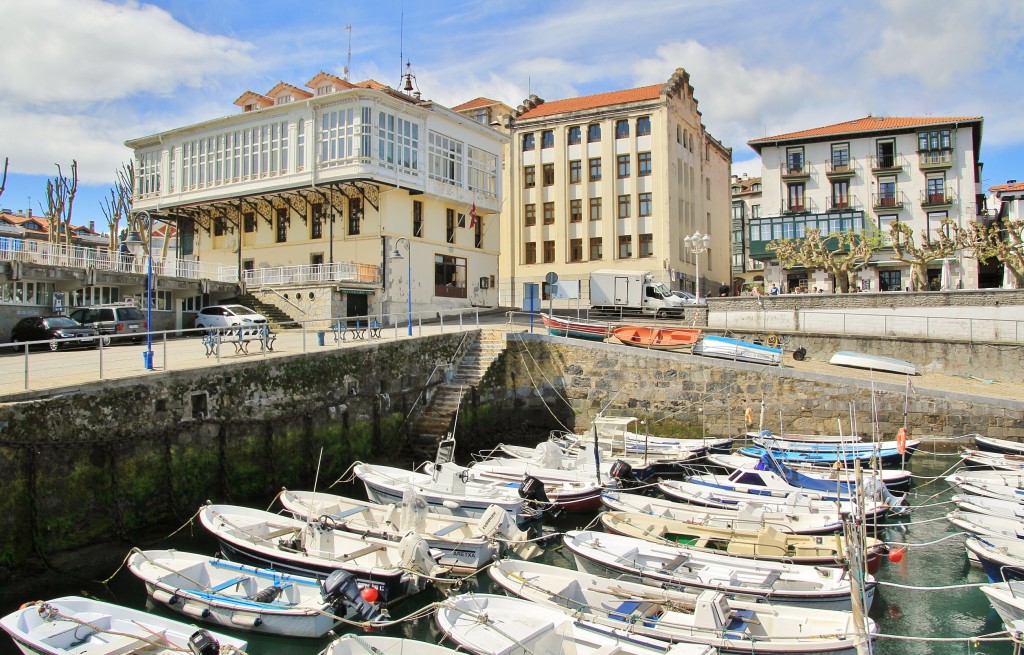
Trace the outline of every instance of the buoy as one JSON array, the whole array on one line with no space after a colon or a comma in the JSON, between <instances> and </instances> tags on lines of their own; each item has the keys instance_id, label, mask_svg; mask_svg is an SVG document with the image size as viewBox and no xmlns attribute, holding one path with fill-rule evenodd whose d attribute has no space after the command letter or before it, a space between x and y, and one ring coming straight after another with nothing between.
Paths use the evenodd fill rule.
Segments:
<instances>
[{"instance_id":1,"label":"buoy","mask_svg":"<svg viewBox=\"0 0 1024 655\"><path fill-rule=\"evenodd\" d=\"M370 603L376 603L379 597L379 593L376 588L370 587L365 587L360 592L363 599Z\"/></svg>"},{"instance_id":2,"label":"buoy","mask_svg":"<svg viewBox=\"0 0 1024 655\"><path fill-rule=\"evenodd\" d=\"M753 415L751 407L747 407L744 411L744 418L745 422L748 426L752 425L753 421Z\"/></svg>"},{"instance_id":3,"label":"buoy","mask_svg":"<svg viewBox=\"0 0 1024 655\"><path fill-rule=\"evenodd\" d=\"M889 552L888 556L891 562L898 563L903 560L904 555L907 547L896 549Z\"/></svg>"},{"instance_id":4,"label":"buoy","mask_svg":"<svg viewBox=\"0 0 1024 655\"><path fill-rule=\"evenodd\" d=\"M903 456L906 452L907 444L907 433L905 428L901 427L898 431L896 436L897 448L899 454Z\"/></svg>"}]
</instances>

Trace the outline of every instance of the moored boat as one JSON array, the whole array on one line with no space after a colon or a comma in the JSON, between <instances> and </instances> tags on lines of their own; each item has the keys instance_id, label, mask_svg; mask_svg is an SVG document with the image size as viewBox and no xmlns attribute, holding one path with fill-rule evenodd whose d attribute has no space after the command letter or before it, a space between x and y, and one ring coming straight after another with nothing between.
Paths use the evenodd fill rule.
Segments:
<instances>
[{"instance_id":1,"label":"moored boat","mask_svg":"<svg viewBox=\"0 0 1024 655\"><path fill-rule=\"evenodd\" d=\"M383 618L381 610L363 599L352 575L339 570L320 580L232 562L218 558L174 550L136 550L127 559L127 568L144 582L149 597L174 611L225 627L281 636L318 638L342 623L343 618L371 621Z\"/></svg>"},{"instance_id":2,"label":"moored boat","mask_svg":"<svg viewBox=\"0 0 1024 655\"><path fill-rule=\"evenodd\" d=\"M1024 505L1014 500L1007 500L957 492L951 499L957 506L962 511L974 514L979 514L996 517L1012 518L1024 522Z\"/></svg>"},{"instance_id":3,"label":"moored boat","mask_svg":"<svg viewBox=\"0 0 1024 655\"><path fill-rule=\"evenodd\" d=\"M968 468L989 469L1003 471L1019 471L1024 476L1024 455L1012 453L1001 453L992 451L967 449L961 452L961 457Z\"/></svg>"},{"instance_id":4,"label":"moored boat","mask_svg":"<svg viewBox=\"0 0 1024 655\"><path fill-rule=\"evenodd\" d=\"M985 594L993 608L998 613L1004 624L1008 626L1014 621L1024 620L1024 581L1011 581L994 583L980 587L981 591Z\"/></svg>"},{"instance_id":5,"label":"moored boat","mask_svg":"<svg viewBox=\"0 0 1024 655\"><path fill-rule=\"evenodd\" d=\"M748 341L710 335L706 335L692 347L692 354L727 359L744 362L773 365L781 364L782 358L782 350Z\"/></svg>"},{"instance_id":6,"label":"moored boat","mask_svg":"<svg viewBox=\"0 0 1024 655\"><path fill-rule=\"evenodd\" d=\"M674 351L688 349L699 340L703 330L696 328L679 328L636 326L622 326L612 329L612 335L623 344L645 348Z\"/></svg>"},{"instance_id":7,"label":"moored boat","mask_svg":"<svg viewBox=\"0 0 1024 655\"><path fill-rule=\"evenodd\" d=\"M157 615L98 600L69 596L42 602L25 603L22 607L0 619L0 625L11 637L19 649L27 655L124 655L130 653L144 653L148 655L179 655L191 652L207 653L232 652L244 654L248 642L233 637L210 631Z\"/></svg>"},{"instance_id":8,"label":"moored boat","mask_svg":"<svg viewBox=\"0 0 1024 655\"><path fill-rule=\"evenodd\" d=\"M601 341L609 337L616 326L610 323L563 316L552 315L541 312L542 321L549 334L556 336L564 336Z\"/></svg>"},{"instance_id":9,"label":"moored boat","mask_svg":"<svg viewBox=\"0 0 1024 655\"><path fill-rule=\"evenodd\" d=\"M726 594L757 598L766 602L812 608L849 610L851 606L851 589L849 577L841 568L808 566L776 562L757 561L744 558L698 552L679 545L674 546L655 544L631 537L587 531L568 531L563 538L563 543L573 555L578 569L599 575L615 577L668 588L689 588L712 589ZM874 577L867 576L864 592L867 608L871 603L875 589Z\"/></svg>"},{"instance_id":10,"label":"moored boat","mask_svg":"<svg viewBox=\"0 0 1024 655\"><path fill-rule=\"evenodd\" d=\"M840 467L836 468L816 466L791 462L785 463L775 460L781 469L789 469L805 476L831 484L834 488L837 483L855 483L853 469ZM865 480L875 478L885 485L891 491L909 491L913 475L908 469L863 469L862 474ZM705 459L709 466L720 468L730 472L740 469L747 470L757 470L761 460L741 455L726 455L710 452Z\"/></svg>"},{"instance_id":11,"label":"moored boat","mask_svg":"<svg viewBox=\"0 0 1024 655\"><path fill-rule=\"evenodd\" d=\"M341 636L330 643L319 655L463 655L458 651L431 643L407 639L350 633Z\"/></svg>"},{"instance_id":12,"label":"moored boat","mask_svg":"<svg viewBox=\"0 0 1024 655\"><path fill-rule=\"evenodd\" d=\"M975 444L978 450L994 453L1024 456L1024 442L993 438L976 434L974 437Z\"/></svg>"},{"instance_id":13,"label":"moored boat","mask_svg":"<svg viewBox=\"0 0 1024 655\"><path fill-rule=\"evenodd\" d=\"M504 560L489 568L488 573L493 581L509 593L538 605L576 611L585 620L609 627L618 627L627 622L632 633L667 642L691 642L713 646L723 653L854 653L856 633L851 612L784 606L730 598L715 590L695 592L661 588L543 564ZM868 633L875 629L869 619L866 626Z\"/></svg>"},{"instance_id":14,"label":"moored boat","mask_svg":"<svg viewBox=\"0 0 1024 655\"><path fill-rule=\"evenodd\" d=\"M965 547L969 553L974 555L981 564L990 582L1002 582L1018 580L1024 580L1024 541L1015 538L991 536L969 536L965 541Z\"/></svg>"},{"instance_id":15,"label":"moored boat","mask_svg":"<svg viewBox=\"0 0 1024 655\"><path fill-rule=\"evenodd\" d=\"M898 448L875 449L862 451L846 450L819 451L777 450L773 449L770 451L776 459L786 464L795 463L826 467L837 466L853 467L857 461L861 462L862 466L870 468L877 459L880 467L903 467L910 459L914 449L908 447L902 454ZM741 455L759 459L770 450L760 447L749 446L740 448L736 452Z\"/></svg>"}]
</instances>

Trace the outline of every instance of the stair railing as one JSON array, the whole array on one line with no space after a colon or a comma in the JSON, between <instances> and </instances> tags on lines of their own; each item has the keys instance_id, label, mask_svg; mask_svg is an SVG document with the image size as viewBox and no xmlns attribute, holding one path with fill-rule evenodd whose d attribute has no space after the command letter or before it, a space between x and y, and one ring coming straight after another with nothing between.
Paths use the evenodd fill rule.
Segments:
<instances>
[{"instance_id":1,"label":"stair railing","mask_svg":"<svg viewBox=\"0 0 1024 655\"><path fill-rule=\"evenodd\" d=\"M442 369L448 369L455 360L458 354L466 343L467 339L471 336L471 333L465 333L456 349L444 364L435 365L428 377L426 382L398 429L400 430L406 426L409 422L411 417L422 400L426 403L425 396L432 383L435 374Z\"/></svg>"},{"instance_id":2,"label":"stair railing","mask_svg":"<svg viewBox=\"0 0 1024 655\"><path fill-rule=\"evenodd\" d=\"M262 287L258 290L262 293L271 293L277 296L286 303L300 312L307 315L309 312L290 300L278 291L270 287Z\"/></svg>"}]
</instances>

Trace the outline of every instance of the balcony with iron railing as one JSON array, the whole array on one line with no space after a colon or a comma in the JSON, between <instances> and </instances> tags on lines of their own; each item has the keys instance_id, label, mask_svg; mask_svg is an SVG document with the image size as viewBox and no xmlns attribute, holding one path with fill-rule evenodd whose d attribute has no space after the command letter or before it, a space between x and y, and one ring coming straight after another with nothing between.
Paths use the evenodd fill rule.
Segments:
<instances>
[{"instance_id":1,"label":"balcony with iron railing","mask_svg":"<svg viewBox=\"0 0 1024 655\"><path fill-rule=\"evenodd\" d=\"M900 153L890 153L869 157L869 164L873 174L882 174L899 172L906 168L906 159Z\"/></svg>"},{"instance_id":2,"label":"balcony with iron railing","mask_svg":"<svg viewBox=\"0 0 1024 655\"><path fill-rule=\"evenodd\" d=\"M817 204L813 199L804 197L798 201L785 201L780 208L780 214L792 214L815 213L817 210Z\"/></svg>"},{"instance_id":3,"label":"balcony with iron railing","mask_svg":"<svg viewBox=\"0 0 1024 655\"><path fill-rule=\"evenodd\" d=\"M952 167L953 161L953 153L950 148L949 150L940 150L918 151L918 157L919 169L923 171L930 171L948 169Z\"/></svg>"},{"instance_id":4,"label":"balcony with iron railing","mask_svg":"<svg viewBox=\"0 0 1024 655\"><path fill-rule=\"evenodd\" d=\"M845 179L854 177L856 174L856 167L857 163L855 159L843 157L834 157L826 161L826 176L830 179Z\"/></svg>"},{"instance_id":5,"label":"balcony with iron railing","mask_svg":"<svg viewBox=\"0 0 1024 655\"><path fill-rule=\"evenodd\" d=\"M872 194L872 207L875 212L895 212L903 210L907 204L905 194L899 190L891 193L878 193Z\"/></svg>"},{"instance_id":6,"label":"balcony with iron railing","mask_svg":"<svg viewBox=\"0 0 1024 655\"><path fill-rule=\"evenodd\" d=\"M370 286L379 285L381 279L379 267L375 265L350 262L337 262L328 264L299 265L251 269L243 271L243 279L248 287L279 286L300 284L341 283L357 283ZM238 266L220 266L217 272L217 280L224 282L238 281Z\"/></svg>"},{"instance_id":7,"label":"balcony with iron railing","mask_svg":"<svg viewBox=\"0 0 1024 655\"><path fill-rule=\"evenodd\" d=\"M947 209L951 207L955 200L954 194L950 191L946 190L940 190L938 191L922 191L920 197L920 204L923 209L931 210L934 209Z\"/></svg>"},{"instance_id":8,"label":"balcony with iron railing","mask_svg":"<svg viewBox=\"0 0 1024 655\"><path fill-rule=\"evenodd\" d=\"M782 179L789 181L796 180L805 180L809 179L811 175L809 166L804 162L787 162L782 165L781 175Z\"/></svg>"},{"instance_id":9,"label":"balcony with iron railing","mask_svg":"<svg viewBox=\"0 0 1024 655\"><path fill-rule=\"evenodd\" d=\"M145 255L137 256L126 250L112 250L104 247L70 246L42 241L0 237L0 261L16 261L65 268L88 269L146 275L148 270L148 261ZM157 255L153 259L153 274L158 275L190 279L213 278L213 269L198 261L171 256L164 257Z\"/></svg>"},{"instance_id":10,"label":"balcony with iron railing","mask_svg":"<svg viewBox=\"0 0 1024 655\"><path fill-rule=\"evenodd\" d=\"M863 210L862 204L856 196L848 195L846 196L828 196L826 203L826 212L831 213L852 210Z\"/></svg>"}]
</instances>

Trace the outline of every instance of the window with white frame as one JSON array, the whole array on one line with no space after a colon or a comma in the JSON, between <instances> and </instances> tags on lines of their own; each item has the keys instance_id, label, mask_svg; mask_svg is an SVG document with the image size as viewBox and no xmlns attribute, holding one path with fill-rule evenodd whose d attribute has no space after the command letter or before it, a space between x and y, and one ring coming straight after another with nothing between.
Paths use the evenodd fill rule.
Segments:
<instances>
[{"instance_id":1,"label":"window with white frame","mask_svg":"<svg viewBox=\"0 0 1024 655\"><path fill-rule=\"evenodd\" d=\"M377 137L378 149L377 156L379 165L393 170L398 169L410 175L418 175L419 139L419 124L384 111L378 111L377 126Z\"/></svg>"},{"instance_id":2,"label":"window with white frame","mask_svg":"<svg viewBox=\"0 0 1024 655\"><path fill-rule=\"evenodd\" d=\"M430 131L428 139L429 176L444 183L455 185L460 185L463 177L464 155L464 143L442 134Z\"/></svg>"},{"instance_id":3,"label":"window with white frame","mask_svg":"<svg viewBox=\"0 0 1024 655\"><path fill-rule=\"evenodd\" d=\"M320 148L320 166L327 168L355 164L362 158L371 156L370 144L372 132L371 107L354 107L325 112L321 115L319 136Z\"/></svg>"},{"instance_id":4,"label":"window with white frame","mask_svg":"<svg viewBox=\"0 0 1024 655\"><path fill-rule=\"evenodd\" d=\"M143 197L159 193L161 189L160 182L160 150L139 153L136 159L135 170L135 197Z\"/></svg>"},{"instance_id":5,"label":"window with white frame","mask_svg":"<svg viewBox=\"0 0 1024 655\"><path fill-rule=\"evenodd\" d=\"M481 192L492 196L496 196L496 183L498 172L498 156L474 146L467 146L467 185L470 190Z\"/></svg>"}]
</instances>

